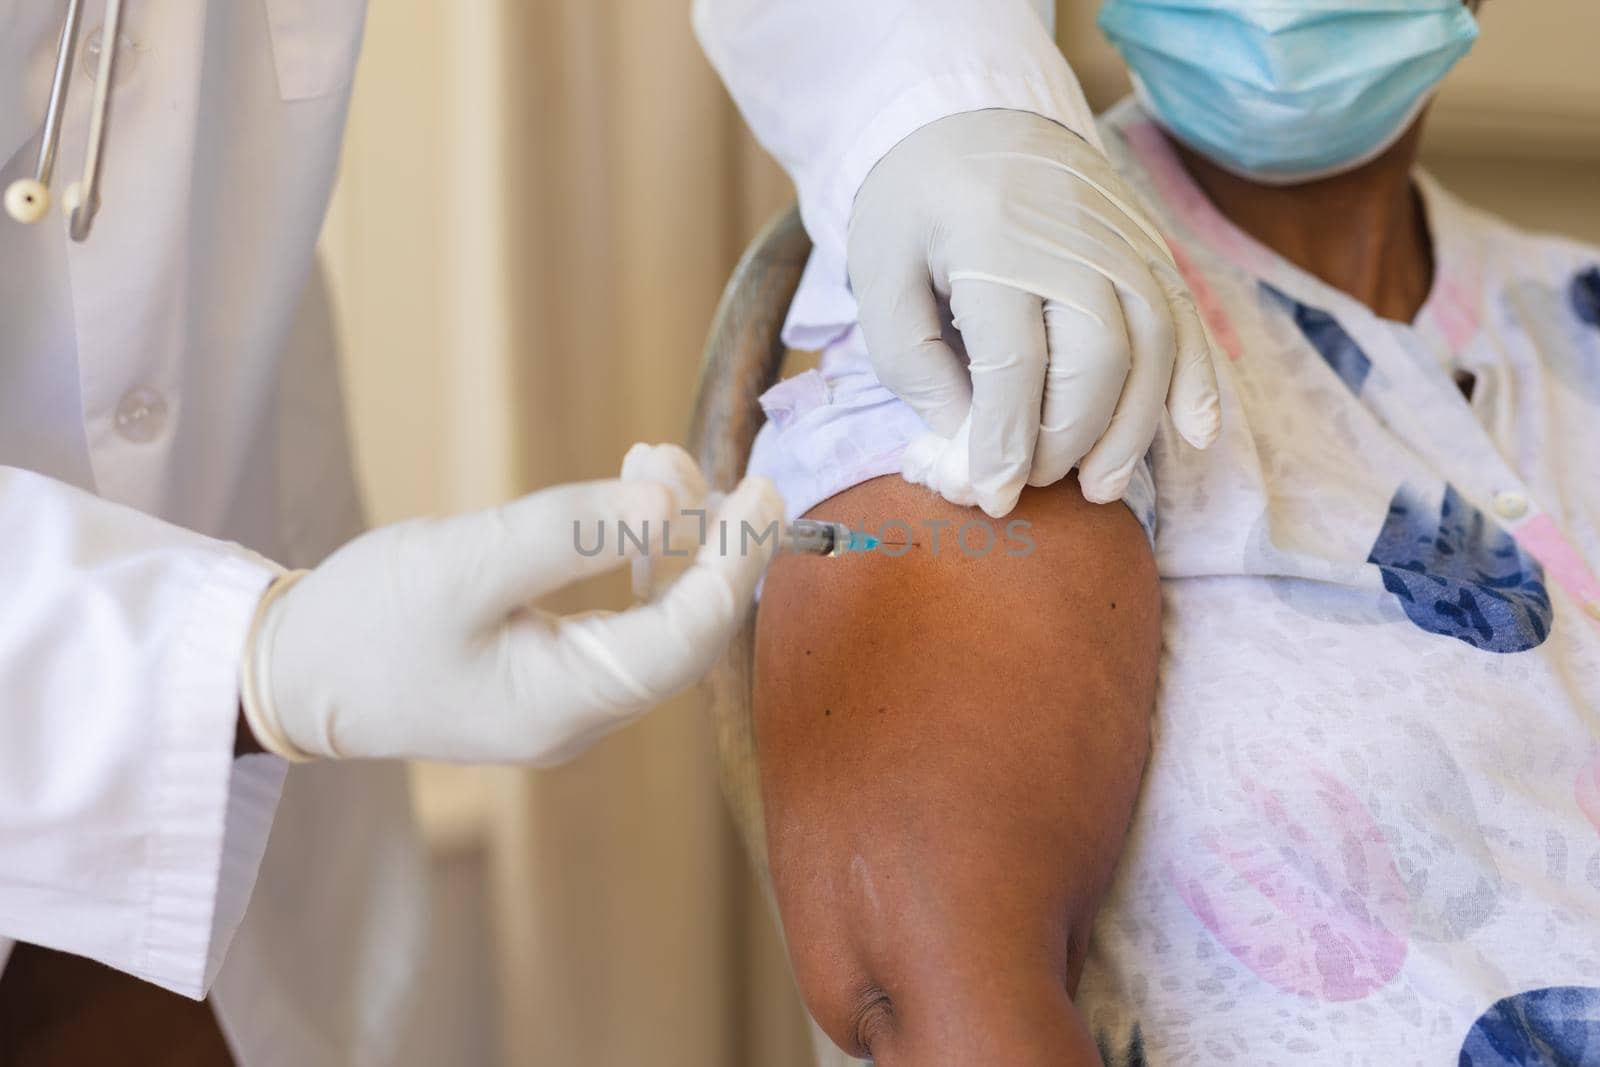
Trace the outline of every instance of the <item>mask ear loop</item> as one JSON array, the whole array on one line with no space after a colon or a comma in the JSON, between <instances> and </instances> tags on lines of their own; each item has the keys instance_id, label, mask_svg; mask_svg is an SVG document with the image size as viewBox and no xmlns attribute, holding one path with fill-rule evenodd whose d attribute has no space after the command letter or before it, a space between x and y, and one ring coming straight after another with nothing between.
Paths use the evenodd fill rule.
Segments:
<instances>
[{"instance_id":1,"label":"mask ear loop","mask_svg":"<svg viewBox=\"0 0 1600 1067\"><path fill-rule=\"evenodd\" d=\"M91 114L87 150L82 181L68 187L63 197L63 207L70 215L69 233L72 239L80 243L86 239L99 208L98 187L105 141L109 120L109 105L117 53L123 0L107 0L95 94Z\"/></svg>"},{"instance_id":2,"label":"mask ear loop","mask_svg":"<svg viewBox=\"0 0 1600 1067\"><path fill-rule=\"evenodd\" d=\"M58 152L74 54L82 16L83 0L68 0L66 19L62 29L36 168L32 178L19 179L6 188L5 205L8 214L19 223L30 224L39 221L48 211L50 200L49 188Z\"/></svg>"}]
</instances>

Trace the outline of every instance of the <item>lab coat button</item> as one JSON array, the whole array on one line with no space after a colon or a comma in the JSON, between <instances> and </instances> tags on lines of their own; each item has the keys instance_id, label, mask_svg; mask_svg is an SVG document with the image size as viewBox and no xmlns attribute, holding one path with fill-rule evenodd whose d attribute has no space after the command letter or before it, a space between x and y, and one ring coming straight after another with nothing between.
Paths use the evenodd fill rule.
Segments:
<instances>
[{"instance_id":1,"label":"lab coat button","mask_svg":"<svg viewBox=\"0 0 1600 1067\"><path fill-rule=\"evenodd\" d=\"M148 443L157 439L165 429L168 416L168 407L164 395L152 389L139 388L131 391L124 396L118 406L115 415L115 426L118 434L128 441L136 443Z\"/></svg>"},{"instance_id":2,"label":"lab coat button","mask_svg":"<svg viewBox=\"0 0 1600 1067\"><path fill-rule=\"evenodd\" d=\"M1494 501L1494 509L1501 518L1512 521L1522 519L1528 512L1530 507L1528 499L1523 494L1512 491L1498 493Z\"/></svg>"}]
</instances>

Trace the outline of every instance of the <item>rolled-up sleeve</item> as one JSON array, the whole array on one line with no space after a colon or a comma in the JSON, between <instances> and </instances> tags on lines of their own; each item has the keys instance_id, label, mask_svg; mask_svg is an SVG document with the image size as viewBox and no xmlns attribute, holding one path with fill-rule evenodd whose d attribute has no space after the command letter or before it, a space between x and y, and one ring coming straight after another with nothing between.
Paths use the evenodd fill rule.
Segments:
<instances>
[{"instance_id":1,"label":"rolled-up sleeve","mask_svg":"<svg viewBox=\"0 0 1600 1067\"><path fill-rule=\"evenodd\" d=\"M200 536L29 472L0 467L0 801L0 935L91 958L189 997L204 996L245 911L286 772L274 757L234 758L239 662L256 602L278 568L240 547Z\"/></svg>"},{"instance_id":2,"label":"rolled-up sleeve","mask_svg":"<svg viewBox=\"0 0 1600 1067\"><path fill-rule=\"evenodd\" d=\"M797 186L803 218L817 248L790 329L813 335L790 339L814 348L855 317L848 293L845 254L850 213L860 184L888 151L916 129L947 115L993 108L1028 110L1059 122L1098 144L1092 115L1075 77L1030 0L695 0L694 21L701 43L758 139L781 163Z\"/></svg>"}]
</instances>

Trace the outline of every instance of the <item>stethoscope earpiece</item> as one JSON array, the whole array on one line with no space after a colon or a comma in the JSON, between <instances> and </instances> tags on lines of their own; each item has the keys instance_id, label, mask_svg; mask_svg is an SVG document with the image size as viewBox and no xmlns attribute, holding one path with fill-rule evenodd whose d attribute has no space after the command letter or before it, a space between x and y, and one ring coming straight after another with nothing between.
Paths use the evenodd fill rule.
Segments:
<instances>
[{"instance_id":1,"label":"stethoscope earpiece","mask_svg":"<svg viewBox=\"0 0 1600 1067\"><path fill-rule=\"evenodd\" d=\"M68 0L34 178L15 180L6 190L4 201L7 214L21 224L37 223L48 213L51 200L49 190L60 142L62 124L84 0ZM109 101L119 36L122 0L107 0L96 84L82 180L69 186L62 196L63 209L70 219L69 232L74 242L86 240L99 205L98 187L109 112Z\"/></svg>"},{"instance_id":2,"label":"stethoscope earpiece","mask_svg":"<svg viewBox=\"0 0 1600 1067\"><path fill-rule=\"evenodd\" d=\"M6 190L4 201L7 214L18 223L28 224L38 222L48 211L50 201L49 188L35 177L14 181Z\"/></svg>"}]
</instances>

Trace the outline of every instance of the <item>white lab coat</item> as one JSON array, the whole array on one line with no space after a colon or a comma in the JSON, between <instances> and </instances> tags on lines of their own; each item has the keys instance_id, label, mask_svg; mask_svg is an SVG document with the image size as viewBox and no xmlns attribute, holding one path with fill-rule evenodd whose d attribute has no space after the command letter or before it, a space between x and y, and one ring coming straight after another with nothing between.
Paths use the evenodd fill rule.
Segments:
<instances>
[{"instance_id":1,"label":"white lab coat","mask_svg":"<svg viewBox=\"0 0 1600 1067\"><path fill-rule=\"evenodd\" d=\"M856 308L848 287L845 255L848 224L855 195L870 170L894 145L925 124L952 114L996 108L1030 111L1059 122L1098 144L1093 115L1053 37L1055 0L694 0L694 22L699 39L757 138L781 163L797 187L802 214L815 249L789 318L785 338L796 348L821 349L856 322Z\"/></svg>"},{"instance_id":2,"label":"white lab coat","mask_svg":"<svg viewBox=\"0 0 1600 1067\"><path fill-rule=\"evenodd\" d=\"M312 255L334 177L365 0L148 0L125 5L125 47L113 99L101 212L88 244L70 244L59 211L32 228L0 220L0 966L15 939L82 954L192 997L210 989L220 1023L243 1067L402 1062L424 967L423 876L399 766L332 766L293 770L267 756L233 759L238 661L256 599L278 566L309 566L359 529L360 511L350 469L328 310ZM65 0L0 0L0 186L32 172ZM76 63L55 190L81 171L93 78ZM104 0L88 0L79 52L98 36Z\"/></svg>"}]
</instances>

